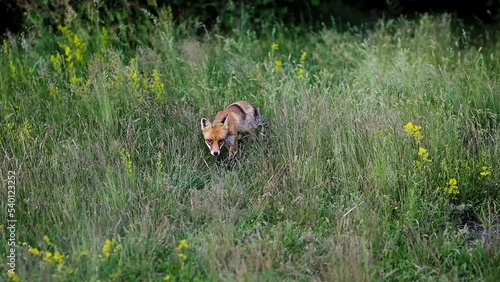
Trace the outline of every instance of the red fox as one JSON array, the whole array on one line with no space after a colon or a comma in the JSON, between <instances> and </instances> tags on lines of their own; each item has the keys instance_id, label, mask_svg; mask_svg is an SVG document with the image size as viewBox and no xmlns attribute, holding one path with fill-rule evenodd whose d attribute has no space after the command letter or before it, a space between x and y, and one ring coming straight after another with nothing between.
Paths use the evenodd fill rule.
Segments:
<instances>
[{"instance_id":1,"label":"red fox","mask_svg":"<svg viewBox=\"0 0 500 282\"><path fill-rule=\"evenodd\" d=\"M245 101L239 101L230 105L223 110L217 113L213 122L212 123L205 118L201 118L201 128L205 142L213 156L217 156L220 154L222 146L225 145L229 151L229 158L228 169L231 169L233 160L238 148L239 134L249 133L255 137L257 126L261 126L269 127L266 119L262 117L256 107Z\"/></svg>"}]
</instances>

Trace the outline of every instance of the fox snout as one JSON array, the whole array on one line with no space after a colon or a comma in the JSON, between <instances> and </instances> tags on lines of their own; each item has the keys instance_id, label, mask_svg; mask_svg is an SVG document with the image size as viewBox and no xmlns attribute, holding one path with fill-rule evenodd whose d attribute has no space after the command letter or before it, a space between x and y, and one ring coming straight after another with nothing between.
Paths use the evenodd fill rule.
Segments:
<instances>
[{"instance_id":1,"label":"fox snout","mask_svg":"<svg viewBox=\"0 0 500 282\"><path fill-rule=\"evenodd\" d=\"M210 151L211 155L216 156L220 155L221 150L223 145L224 145L224 141L223 139L221 140L215 141L212 139L206 139L205 142Z\"/></svg>"},{"instance_id":2,"label":"fox snout","mask_svg":"<svg viewBox=\"0 0 500 282\"><path fill-rule=\"evenodd\" d=\"M207 143L208 148L209 146L210 152L213 156L217 156L220 155L220 152L222 148L223 142L224 141L219 141L221 142L213 142L216 144L209 144Z\"/></svg>"}]
</instances>

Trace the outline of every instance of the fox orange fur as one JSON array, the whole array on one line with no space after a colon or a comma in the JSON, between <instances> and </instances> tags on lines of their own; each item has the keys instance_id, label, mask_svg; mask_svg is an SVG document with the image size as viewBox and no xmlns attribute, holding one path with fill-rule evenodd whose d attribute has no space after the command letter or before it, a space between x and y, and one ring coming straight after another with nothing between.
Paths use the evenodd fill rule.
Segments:
<instances>
[{"instance_id":1,"label":"fox orange fur","mask_svg":"<svg viewBox=\"0 0 500 282\"><path fill-rule=\"evenodd\" d=\"M248 102L244 101L239 101L230 105L223 110L218 112L212 122L203 117L201 120L201 128L205 142L213 156L217 156L220 154L223 144L229 149L229 161L228 168L231 168L234 157L238 149L239 136L242 134L248 133L255 136L256 132L257 126L262 125L267 127L268 123L265 118L263 118L257 108Z\"/></svg>"}]
</instances>

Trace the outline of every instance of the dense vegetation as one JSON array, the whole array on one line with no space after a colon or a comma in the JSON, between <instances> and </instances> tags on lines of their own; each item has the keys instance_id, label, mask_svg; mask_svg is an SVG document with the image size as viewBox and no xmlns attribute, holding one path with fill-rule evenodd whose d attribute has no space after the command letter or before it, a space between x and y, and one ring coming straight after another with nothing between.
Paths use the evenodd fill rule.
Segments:
<instances>
[{"instance_id":1,"label":"dense vegetation","mask_svg":"<svg viewBox=\"0 0 500 282\"><path fill-rule=\"evenodd\" d=\"M15 209L17 253L16 274L9 274L6 262L1 265L1 280L40 281L214 281L222 280L267 281L289 280L380 281L450 280L497 281L500 276L499 212L500 208L500 129L499 44L492 33L476 34L474 42L467 28L457 29L450 16L422 16L415 20L381 20L373 29L340 31L329 27L313 31L267 21L257 28L239 25L226 34L209 29L195 36L191 25L174 21L170 9L164 8L152 14L144 10L139 22L116 24L70 13L48 25L40 25L4 39L0 53L0 135L2 191L0 239L6 243L11 235L8 230L8 171L16 171ZM211 156L201 138L200 117L212 118L216 112L235 100L247 100L255 104L272 125L257 140L245 142L238 153L238 161L232 171L226 171L224 155L218 159ZM10 249L5 243L0 252L5 259Z\"/></svg>"}]
</instances>

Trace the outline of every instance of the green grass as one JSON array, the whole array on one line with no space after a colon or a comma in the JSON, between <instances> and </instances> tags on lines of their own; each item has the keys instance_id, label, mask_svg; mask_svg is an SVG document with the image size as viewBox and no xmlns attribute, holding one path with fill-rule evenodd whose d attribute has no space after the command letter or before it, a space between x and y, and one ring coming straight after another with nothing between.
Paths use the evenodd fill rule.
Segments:
<instances>
[{"instance_id":1,"label":"green grass","mask_svg":"<svg viewBox=\"0 0 500 282\"><path fill-rule=\"evenodd\" d=\"M167 13L152 23L146 41L138 49L124 50L117 33L77 25L40 38L27 35L8 38L0 55L0 138L2 187L7 187L8 170L16 171L16 238L18 242L16 272L21 281L160 281L166 277L173 281L457 281L497 281L500 277L499 213L500 209L500 129L499 44L493 40L480 47L470 43L468 35L454 33L450 18L423 16L417 21L402 20L382 22L373 30L340 33L331 29L299 33L280 28L261 36L250 30L229 35L206 34L203 40L175 27ZM201 117L212 119L216 112L236 100L247 100L255 104L272 125L259 140L244 143L237 154L238 160L232 171L225 171L225 153L219 160L211 156L203 143L199 122ZM2 243L7 241L7 189L2 189ZM409 122L421 127L422 140L412 137L404 129ZM455 195L443 191L456 178L459 193ZM429 162L419 155L419 148L427 149ZM5 260L9 248L6 242L0 253ZM7 266L3 262L1 277L7 279ZM189 247L179 247L182 239L187 240ZM454 211L463 204L468 205L465 211ZM56 251L65 256L55 260ZM303 51L308 56L301 62Z\"/></svg>"}]
</instances>

